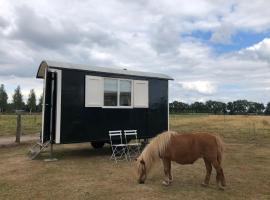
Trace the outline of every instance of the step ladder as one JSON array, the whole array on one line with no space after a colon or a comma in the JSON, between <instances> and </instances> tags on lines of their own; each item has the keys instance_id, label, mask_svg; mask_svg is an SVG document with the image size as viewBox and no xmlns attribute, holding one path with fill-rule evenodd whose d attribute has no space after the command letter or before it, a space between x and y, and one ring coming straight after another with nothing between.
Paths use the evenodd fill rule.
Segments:
<instances>
[{"instance_id":1,"label":"step ladder","mask_svg":"<svg viewBox=\"0 0 270 200\"><path fill-rule=\"evenodd\" d=\"M38 142L29 149L28 156L31 160L33 160L44 150L50 145L50 140L46 141L46 142L42 144L40 141Z\"/></svg>"}]
</instances>

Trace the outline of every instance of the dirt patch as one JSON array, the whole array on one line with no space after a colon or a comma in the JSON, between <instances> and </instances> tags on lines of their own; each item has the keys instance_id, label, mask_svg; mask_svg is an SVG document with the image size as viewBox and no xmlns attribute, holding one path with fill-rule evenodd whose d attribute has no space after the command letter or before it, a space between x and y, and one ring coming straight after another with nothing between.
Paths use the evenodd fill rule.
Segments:
<instances>
[{"instance_id":1,"label":"dirt patch","mask_svg":"<svg viewBox=\"0 0 270 200\"><path fill-rule=\"evenodd\" d=\"M15 143L15 136L11 137L13 136L1 136L0 139L0 148L3 147L7 147L16 146L20 144ZM30 143L34 141L38 141L39 137L39 133L34 134L26 135L21 136L21 144L26 144Z\"/></svg>"}]
</instances>

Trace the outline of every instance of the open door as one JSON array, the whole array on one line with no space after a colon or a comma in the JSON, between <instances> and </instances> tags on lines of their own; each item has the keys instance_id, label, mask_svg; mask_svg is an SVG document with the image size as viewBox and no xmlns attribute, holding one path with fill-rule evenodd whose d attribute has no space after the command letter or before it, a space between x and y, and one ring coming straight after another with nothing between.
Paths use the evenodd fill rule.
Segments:
<instances>
[{"instance_id":1,"label":"open door","mask_svg":"<svg viewBox=\"0 0 270 200\"><path fill-rule=\"evenodd\" d=\"M44 143L49 140L52 140L53 143L55 143L56 122L56 109L57 103L56 105L57 87L57 73L48 71L46 73L45 87L44 92L44 97L43 124L42 139L42 143Z\"/></svg>"}]
</instances>

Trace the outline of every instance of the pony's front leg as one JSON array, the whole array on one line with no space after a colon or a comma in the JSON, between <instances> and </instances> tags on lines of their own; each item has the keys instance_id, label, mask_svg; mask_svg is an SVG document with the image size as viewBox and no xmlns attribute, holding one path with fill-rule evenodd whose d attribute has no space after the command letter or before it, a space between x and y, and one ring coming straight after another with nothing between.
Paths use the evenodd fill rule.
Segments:
<instances>
[{"instance_id":1,"label":"pony's front leg","mask_svg":"<svg viewBox=\"0 0 270 200\"><path fill-rule=\"evenodd\" d=\"M206 174L205 179L203 183L201 185L206 187L207 186L209 185L210 178L212 170L212 166L210 161L208 161L205 157L204 159L206 170Z\"/></svg>"},{"instance_id":2,"label":"pony's front leg","mask_svg":"<svg viewBox=\"0 0 270 200\"><path fill-rule=\"evenodd\" d=\"M164 180L162 183L163 185L167 186L171 184L173 180L172 178L171 171L171 160L167 159L162 159L164 168L165 179Z\"/></svg>"}]
</instances>

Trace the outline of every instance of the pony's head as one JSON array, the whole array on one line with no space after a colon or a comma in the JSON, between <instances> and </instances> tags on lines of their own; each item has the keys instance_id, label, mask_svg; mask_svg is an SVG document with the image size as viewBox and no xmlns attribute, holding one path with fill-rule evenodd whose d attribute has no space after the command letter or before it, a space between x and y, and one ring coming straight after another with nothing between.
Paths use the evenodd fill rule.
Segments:
<instances>
[{"instance_id":1,"label":"pony's head","mask_svg":"<svg viewBox=\"0 0 270 200\"><path fill-rule=\"evenodd\" d=\"M150 171L154 163L166 152L166 148L169 142L170 142L171 136L175 132L165 132L163 133L158 135L150 141L150 143L146 146L141 154L136 160L136 164L138 177L138 181L140 184L144 183L147 177L147 175Z\"/></svg>"},{"instance_id":2,"label":"pony's head","mask_svg":"<svg viewBox=\"0 0 270 200\"><path fill-rule=\"evenodd\" d=\"M146 164L143 158L141 156L137 158L136 161L137 172L138 182L140 184L144 184L145 181L147 176L147 171Z\"/></svg>"}]
</instances>

